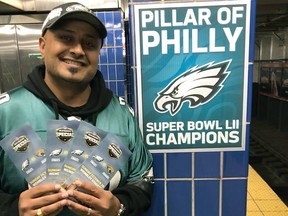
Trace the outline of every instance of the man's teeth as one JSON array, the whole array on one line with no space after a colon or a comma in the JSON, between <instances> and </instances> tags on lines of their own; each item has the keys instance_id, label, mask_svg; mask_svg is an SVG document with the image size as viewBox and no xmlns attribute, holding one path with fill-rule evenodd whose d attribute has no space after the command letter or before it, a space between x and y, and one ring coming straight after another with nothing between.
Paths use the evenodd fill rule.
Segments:
<instances>
[{"instance_id":1,"label":"man's teeth","mask_svg":"<svg viewBox=\"0 0 288 216\"><path fill-rule=\"evenodd\" d=\"M73 61L71 60L64 60L65 63L78 66L82 66L82 63Z\"/></svg>"}]
</instances>

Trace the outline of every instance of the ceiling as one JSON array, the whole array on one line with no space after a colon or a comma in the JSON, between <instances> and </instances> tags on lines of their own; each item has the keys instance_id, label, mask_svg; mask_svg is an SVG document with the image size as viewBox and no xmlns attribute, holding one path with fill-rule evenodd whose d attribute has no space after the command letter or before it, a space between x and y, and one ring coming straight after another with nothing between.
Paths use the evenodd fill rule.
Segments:
<instances>
[{"instance_id":1,"label":"ceiling","mask_svg":"<svg viewBox=\"0 0 288 216\"><path fill-rule=\"evenodd\" d=\"M256 33L278 32L282 32L286 30L287 32L288 22L288 1L286 0L257 0L256 13Z\"/></svg>"},{"instance_id":2,"label":"ceiling","mask_svg":"<svg viewBox=\"0 0 288 216\"><path fill-rule=\"evenodd\" d=\"M69 2L76 2L75 0L22 0L0 0L0 15L12 15L22 13L32 13L45 12L50 11L52 7L53 8L61 4ZM95 1L87 0L78 0L76 1L85 5L90 8L94 9L115 8L119 7L119 5L123 6L125 1L115 0L99 0Z\"/></svg>"},{"instance_id":3,"label":"ceiling","mask_svg":"<svg viewBox=\"0 0 288 216\"><path fill-rule=\"evenodd\" d=\"M278 33L279 32L287 31L288 23L288 0L256 0L256 34L274 32ZM69 2L66 0L30 0L0 0L0 15L10 15L36 13L47 11L48 9L65 2ZM78 2L85 4L89 3L93 7L90 2L94 2L95 6L94 8L99 8L99 3L101 3L102 9L104 1L107 9L107 2L112 4L119 1L115 0L108 0L102 1L101 0L95 1L83 0Z\"/></svg>"}]
</instances>

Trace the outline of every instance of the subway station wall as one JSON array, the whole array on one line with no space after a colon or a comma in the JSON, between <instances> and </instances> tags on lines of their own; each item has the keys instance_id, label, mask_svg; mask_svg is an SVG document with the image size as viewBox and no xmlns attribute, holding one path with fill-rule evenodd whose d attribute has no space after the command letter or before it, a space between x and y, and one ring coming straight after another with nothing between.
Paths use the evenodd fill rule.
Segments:
<instances>
[{"instance_id":1,"label":"subway station wall","mask_svg":"<svg viewBox=\"0 0 288 216\"><path fill-rule=\"evenodd\" d=\"M276 61L279 62L287 62L288 56L288 40L285 38L288 38L288 31L287 27L284 31L282 30L278 32L261 32L256 34L255 37L255 46L254 60L255 60L253 72L254 76L252 81L258 84L260 80L261 64L264 63Z\"/></svg>"},{"instance_id":2,"label":"subway station wall","mask_svg":"<svg viewBox=\"0 0 288 216\"><path fill-rule=\"evenodd\" d=\"M4 92L19 86L26 80L27 76L32 70L34 66L42 63L38 45L38 39L41 34L42 23L34 23L30 24L23 22L23 23L0 25L0 93ZM124 29L123 14L122 10L114 10L112 11L106 11L96 12L96 13L106 26L108 32L108 36L105 40L100 54L99 65L99 70L103 73L107 86L116 94L122 97L126 97L127 94L125 85L126 67L125 42Z\"/></svg>"}]
</instances>

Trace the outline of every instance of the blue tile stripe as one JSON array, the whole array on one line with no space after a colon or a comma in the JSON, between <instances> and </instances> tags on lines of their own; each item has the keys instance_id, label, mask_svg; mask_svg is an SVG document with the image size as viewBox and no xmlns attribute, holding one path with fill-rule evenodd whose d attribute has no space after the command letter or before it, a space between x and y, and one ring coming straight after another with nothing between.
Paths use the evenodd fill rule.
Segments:
<instances>
[{"instance_id":1,"label":"blue tile stripe","mask_svg":"<svg viewBox=\"0 0 288 216\"><path fill-rule=\"evenodd\" d=\"M103 22L107 29L107 37L104 41L104 43L100 53L99 66L99 70L102 72L106 82L107 87L111 89L116 95L126 98L127 93L125 91L125 83L126 69L124 41L124 35L123 37L124 28L122 16L122 11L120 10L118 11L110 11L96 12L96 14L102 22Z\"/></svg>"}]
</instances>

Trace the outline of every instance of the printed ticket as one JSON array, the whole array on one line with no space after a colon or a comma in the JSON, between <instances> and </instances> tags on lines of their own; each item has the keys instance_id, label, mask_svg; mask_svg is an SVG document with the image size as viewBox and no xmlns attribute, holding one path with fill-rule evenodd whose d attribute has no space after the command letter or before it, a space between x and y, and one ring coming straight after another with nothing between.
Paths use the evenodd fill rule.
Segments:
<instances>
[{"instance_id":1,"label":"printed ticket","mask_svg":"<svg viewBox=\"0 0 288 216\"><path fill-rule=\"evenodd\" d=\"M127 169L129 158L132 153L115 134L103 131L88 123L83 121L49 120L47 123L47 137L46 144L42 143L40 138L29 124L26 125L14 131L0 142L1 146L31 187L47 182L53 182L61 184L63 188L70 189L74 187L74 180L80 180L90 182L102 188L106 187L117 172L121 169Z\"/></svg>"},{"instance_id":2,"label":"printed ticket","mask_svg":"<svg viewBox=\"0 0 288 216\"><path fill-rule=\"evenodd\" d=\"M108 133L104 139L99 143L99 145L81 165L77 171L67 179L66 184L68 188L72 185L75 180L81 180L85 181L90 182L102 188L106 187L112 178L120 168L123 168L123 166L127 166L129 158L131 154L130 150L112 133Z\"/></svg>"},{"instance_id":3,"label":"printed ticket","mask_svg":"<svg viewBox=\"0 0 288 216\"><path fill-rule=\"evenodd\" d=\"M81 121L77 130L75 137L61 169L61 173L59 177L59 181L65 189L65 187L67 187L66 179L76 171L80 167L84 160L86 160L94 150L96 148L98 148L99 144L104 138L107 134L107 133L101 130L86 122L82 121Z\"/></svg>"},{"instance_id":4,"label":"printed ticket","mask_svg":"<svg viewBox=\"0 0 288 216\"><path fill-rule=\"evenodd\" d=\"M49 120L47 123L47 132L46 151L47 163L46 161L47 181L52 182L57 182L64 162L67 156L72 143L79 125L79 121L54 120Z\"/></svg>"},{"instance_id":5,"label":"printed ticket","mask_svg":"<svg viewBox=\"0 0 288 216\"><path fill-rule=\"evenodd\" d=\"M16 167L27 181L30 187L33 187L40 184L46 182L46 166L45 147L39 136L35 133L31 126L27 124L14 131L9 135L4 138L0 143L1 146L9 157Z\"/></svg>"}]
</instances>

